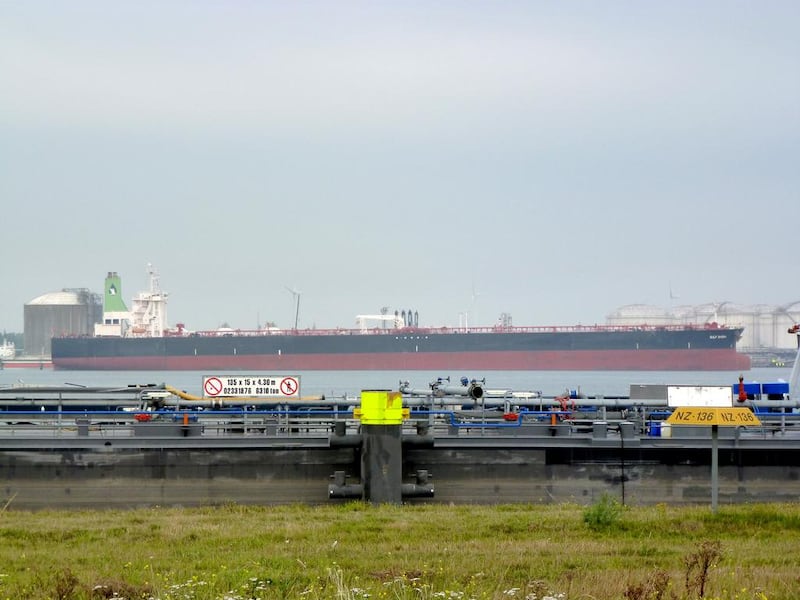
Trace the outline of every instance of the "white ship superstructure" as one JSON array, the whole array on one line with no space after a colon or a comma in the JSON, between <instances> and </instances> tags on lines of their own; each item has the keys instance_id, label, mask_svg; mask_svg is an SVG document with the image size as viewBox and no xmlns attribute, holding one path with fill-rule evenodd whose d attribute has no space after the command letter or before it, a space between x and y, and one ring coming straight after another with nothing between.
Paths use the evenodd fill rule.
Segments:
<instances>
[{"instance_id":1,"label":"white ship superstructure","mask_svg":"<svg viewBox=\"0 0 800 600\"><path fill-rule=\"evenodd\" d=\"M167 294L160 290L158 272L148 263L149 290L140 292L133 298L131 313L130 326L127 336L132 337L162 337L167 327Z\"/></svg>"},{"instance_id":2,"label":"white ship superstructure","mask_svg":"<svg viewBox=\"0 0 800 600\"><path fill-rule=\"evenodd\" d=\"M160 290L158 273L152 265L148 263L147 270L149 281L149 290L140 292L133 298L132 309L128 310L121 296L121 280L117 272L109 272L106 278L103 311L103 322L95 325L95 335L101 337L163 337L167 326L167 294Z\"/></svg>"},{"instance_id":3,"label":"white ship superstructure","mask_svg":"<svg viewBox=\"0 0 800 600\"><path fill-rule=\"evenodd\" d=\"M16 350L14 342L9 341L4 338L2 345L0 345L0 360L13 360L16 355Z\"/></svg>"}]
</instances>

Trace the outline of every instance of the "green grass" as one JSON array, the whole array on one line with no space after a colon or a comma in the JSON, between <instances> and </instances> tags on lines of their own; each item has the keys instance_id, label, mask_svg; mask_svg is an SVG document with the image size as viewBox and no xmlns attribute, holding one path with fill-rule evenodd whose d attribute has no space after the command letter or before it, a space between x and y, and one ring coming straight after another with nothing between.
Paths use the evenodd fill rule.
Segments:
<instances>
[{"instance_id":1,"label":"green grass","mask_svg":"<svg viewBox=\"0 0 800 600\"><path fill-rule=\"evenodd\" d=\"M378 506L356 503L321 507L303 506L257 507L230 505L197 509L152 509L128 511L0 511L0 598L19 599L157 598L161 600L281 598L355 600L366 598L395 600L478 599L657 600L705 598L722 599L793 600L800 597L800 505L777 504L727 507L712 515L708 507L674 508L664 505L636 508L617 507L605 500L593 506L559 505L447 506L442 505Z\"/></svg>"}]
</instances>

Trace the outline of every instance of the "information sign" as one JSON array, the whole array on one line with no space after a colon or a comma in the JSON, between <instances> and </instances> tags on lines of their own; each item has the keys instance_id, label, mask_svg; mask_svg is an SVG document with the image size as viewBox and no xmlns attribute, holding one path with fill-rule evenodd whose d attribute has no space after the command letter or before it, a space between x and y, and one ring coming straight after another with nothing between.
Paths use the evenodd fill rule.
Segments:
<instances>
[{"instance_id":1,"label":"information sign","mask_svg":"<svg viewBox=\"0 0 800 600\"><path fill-rule=\"evenodd\" d=\"M300 395L300 376L272 375L241 375L231 376L205 376L203 382L203 396L216 398L221 397L238 397L299 399Z\"/></svg>"},{"instance_id":2,"label":"information sign","mask_svg":"<svg viewBox=\"0 0 800 600\"><path fill-rule=\"evenodd\" d=\"M674 408L679 407L728 407L732 406L732 392L730 386L668 386L667 391L667 398L669 406Z\"/></svg>"},{"instance_id":3,"label":"information sign","mask_svg":"<svg viewBox=\"0 0 800 600\"><path fill-rule=\"evenodd\" d=\"M675 410L666 421L673 425L703 425L707 426L716 425L720 426L761 425L760 421L748 407L683 407Z\"/></svg>"}]
</instances>

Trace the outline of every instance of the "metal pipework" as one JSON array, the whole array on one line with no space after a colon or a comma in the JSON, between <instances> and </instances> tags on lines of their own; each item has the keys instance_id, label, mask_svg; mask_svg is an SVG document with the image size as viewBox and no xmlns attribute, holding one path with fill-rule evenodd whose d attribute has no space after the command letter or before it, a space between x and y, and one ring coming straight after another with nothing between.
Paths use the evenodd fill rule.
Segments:
<instances>
[{"instance_id":1,"label":"metal pipework","mask_svg":"<svg viewBox=\"0 0 800 600\"><path fill-rule=\"evenodd\" d=\"M155 406L177 408L204 408L213 409L251 406L263 408L284 407L290 410L304 408L320 408L333 409L339 406L347 406L340 401L328 400L321 396L319 397L305 397L299 400L284 400L265 398L208 398L204 400L188 400L169 398L152 403Z\"/></svg>"},{"instance_id":2,"label":"metal pipework","mask_svg":"<svg viewBox=\"0 0 800 600\"><path fill-rule=\"evenodd\" d=\"M800 398L794 399L789 399L789 396L782 400L750 400L740 403L735 401L734 406L754 407L763 408L800 408Z\"/></svg>"},{"instance_id":3,"label":"metal pipework","mask_svg":"<svg viewBox=\"0 0 800 600\"><path fill-rule=\"evenodd\" d=\"M34 399L27 398L23 399L0 399L0 411L5 410L23 409L27 408L32 409L37 409L45 407L54 407L62 409L65 411L74 410L82 410L88 408L93 408L102 409L102 407L112 407L122 409L137 409L141 407L140 401L132 399L123 399L119 398L113 399L83 398L50 398Z\"/></svg>"},{"instance_id":4,"label":"metal pipework","mask_svg":"<svg viewBox=\"0 0 800 600\"><path fill-rule=\"evenodd\" d=\"M345 471L335 471L331 478L334 482L328 485L328 492L329 498L362 498L364 489L361 483L350 484L346 483L347 475Z\"/></svg>"},{"instance_id":5,"label":"metal pipework","mask_svg":"<svg viewBox=\"0 0 800 600\"><path fill-rule=\"evenodd\" d=\"M142 392L159 388L153 384L147 386L101 387L91 387L73 384L67 384L60 386L56 386L22 385L15 384L8 386L0 386L0 394L22 395L27 394L57 393L70 394L96 394L101 393L105 394L122 395L128 394L134 396Z\"/></svg>"},{"instance_id":6,"label":"metal pipework","mask_svg":"<svg viewBox=\"0 0 800 600\"><path fill-rule=\"evenodd\" d=\"M424 448L433 448L436 440L432 434L426 434L424 435L416 434L410 435L403 435L401 440L403 447Z\"/></svg>"},{"instance_id":7,"label":"metal pipework","mask_svg":"<svg viewBox=\"0 0 800 600\"><path fill-rule=\"evenodd\" d=\"M361 483L347 483L347 475L345 471L335 471L331 477L332 481L328 486L328 492L329 498L336 499L363 498L364 492L364 485ZM434 497L435 493L434 485L429 481L432 477L427 470L418 470L414 475L415 483L401 483L401 496L404 498L429 498Z\"/></svg>"},{"instance_id":8,"label":"metal pipework","mask_svg":"<svg viewBox=\"0 0 800 600\"><path fill-rule=\"evenodd\" d=\"M415 483L403 483L401 486L401 492L402 496L407 498L416 497L434 497L435 492L433 484L429 481L433 476L426 470L419 469L414 475L415 479Z\"/></svg>"},{"instance_id":9,"label":"metal pipework","mask_svg":"<svg viewBox=\"0 0 800 600\"><path fill-rule=\"evenodd\" d=\"M615 397L611 398L601 397L585 397L567 400L567 406L583 407L590 406L594 407L617 408L645 407L652 408L668 408L668 402L663 399L640 399L632 400L626 397ZM751 400L741 403L732 401L732 406L738 406L766 408L800 408L800 400L791 400L787 399L781 400ZM521 400L511 402L514 406L527 407L543 406L548 407L563 407L563 402L551 397L525 401ZM486 406L490 406L490 402L486 401Z\"/></svg>"},{"instance_id":10,"label":"metal pipework","mask_svg":"<svg viewBox=\"0 0 800 600\"><path fill-rule=\"evenodd\" d=\"M431 384L429 389L415 389L410 387L409 382L400 382L399 391L403 394L413 396L426 396L439 398L446 396L456 396L469 397L473 399L480 399L484 397L482 382L473 380L466 385L444 385L440 380Z\"/></svg>"},{"instance_id":11,"label":"metal pipework","mask_svg":"<svg viewBox=\"0 0 800 600\"><path fill-rule=\"evenodd\" d=\"M318 396L307 396L294 400L290 400L275 398L249 397L223 397L211 398L193 395L168 385L164 385L162 390L172 396L163 396L148 389L143 398L150 401L157 406L179 406L193 408L217 408L239 406L263 406L317 407L321 406L332 407L339 405L345 405L346 403L336 399L326 399L324 395Z\"/></svg>"}]
</instances>

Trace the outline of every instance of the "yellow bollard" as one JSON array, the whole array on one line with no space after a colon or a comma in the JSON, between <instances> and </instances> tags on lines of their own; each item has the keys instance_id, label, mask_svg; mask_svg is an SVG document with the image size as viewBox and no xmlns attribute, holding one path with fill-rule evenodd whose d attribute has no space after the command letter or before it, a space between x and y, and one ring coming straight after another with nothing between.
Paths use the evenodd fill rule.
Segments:
<instances>
[{"instance_id":1,"label":"yellow bollard","mask_svg":"<svg viewBox=\"0 0 800 600\"><path fill-rule=\"evenodd\" d=\"M361 394L361 406L358 415L363 425L401 425L404 418L408 418L408 411L402 408L402 393L385 390L363 390Z\"/></svg>"}]
</instances>

